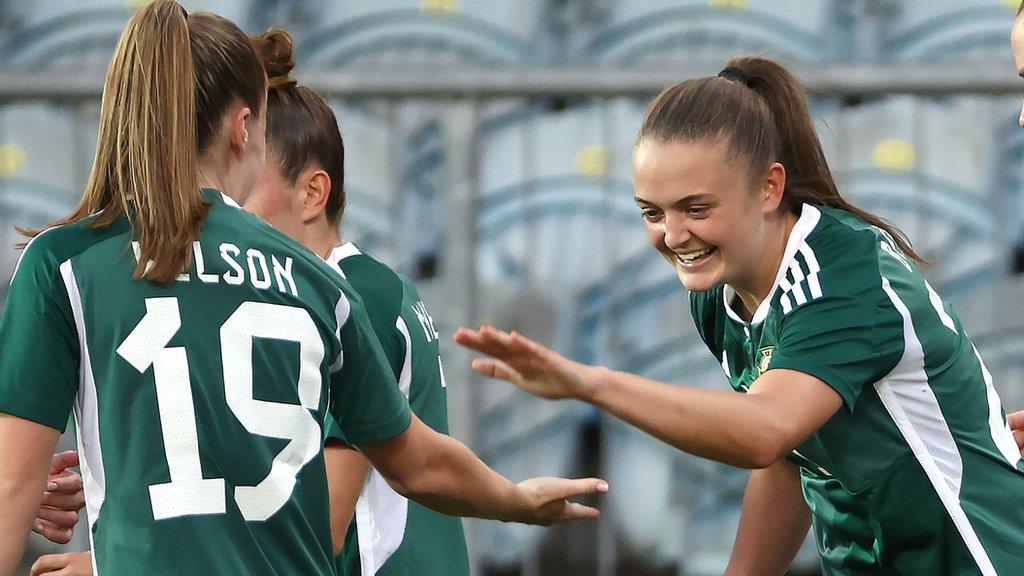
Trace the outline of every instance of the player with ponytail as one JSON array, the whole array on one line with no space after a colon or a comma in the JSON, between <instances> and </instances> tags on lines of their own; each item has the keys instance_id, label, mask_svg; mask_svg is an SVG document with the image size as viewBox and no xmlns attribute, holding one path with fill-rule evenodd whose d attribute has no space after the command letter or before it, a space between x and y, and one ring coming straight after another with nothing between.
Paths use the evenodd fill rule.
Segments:
<instances>
[{"instance_id":1,"label":"player with ponytail","mask_svg":"<svg viewBox=\"0 0 1024 576\"><path fill-rule=\"evenodd\" d=\"M190 13L171 0L153 0L131 17L111 61L104 90L96 159L82 202L68 218L33 236L16 268L0 328L0 529L0 575L14 570L40 500L54 446L74 409L96 574L334 574L322 429L332 417L349 443L358 446L401 494L451 514L544 524L594 517L597 511L566 498L607 489L599 479L536 478L516 485L492 471L461 444L428 428L411 412L371 326L361 297L322 258L241 208L265 164L266 74L253 42L231 22L213 14Z\"/></svg>"},{"instance_id":2,"label":"player with ponytail","mask_svg":"<svg viewBox=\"0 0 1024 576\"><path fill-rule=\"evenodd\" d=\"M784 574L813 521L825 574L1016 574L1024 570L1019 527L1024 525L1024 465L983 361L951 307L936 294L919 269L922 260L898 229L843 199L828 168L800 85L786 68L762 57L735 58L716 76L688 80L664 90L650 105L636 141L633 159L635 196L651 243L671 265L690 294L691 312L699 333L736 393L670 385L610 369L578 364L522 336L487 327L457 332L457 341L491 356L473 362L481 374L510 381L536 395L585 400L689 453L752 470L729 575Z\"/></svg>"}]
</instances>

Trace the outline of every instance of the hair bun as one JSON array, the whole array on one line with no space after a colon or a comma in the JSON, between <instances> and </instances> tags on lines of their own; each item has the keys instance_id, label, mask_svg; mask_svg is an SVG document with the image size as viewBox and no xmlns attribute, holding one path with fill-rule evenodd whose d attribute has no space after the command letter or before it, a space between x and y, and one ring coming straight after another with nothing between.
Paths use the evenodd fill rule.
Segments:
<instances>
[{"instance_id":1,"label":"hair bun","mask_svg":"<svg viewBox=\"0 0 1024 576\"><path fill-rule=\"evenodd\" d=\"M293 40L289 33L281 29L271 28L262 34L252 38L254 44L259 54L268 79L269 89L278 88L297 84L295 80L289 75L294 66L293 49Z\"/></svg>"}]
</instances>

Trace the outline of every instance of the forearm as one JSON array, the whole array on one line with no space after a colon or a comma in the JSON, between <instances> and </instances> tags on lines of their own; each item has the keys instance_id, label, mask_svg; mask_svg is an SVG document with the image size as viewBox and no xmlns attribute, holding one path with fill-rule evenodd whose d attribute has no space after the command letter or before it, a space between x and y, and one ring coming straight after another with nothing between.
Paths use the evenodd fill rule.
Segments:
<instances>
[{"instance_id":1,"label":"forearm","mask_svg":"<svg viewBox=\"0 0 1024 576\"><path fill-rule=\"evenodd\" d=\"M783 459L767 469L753 471L749 480L744 498L741 518L736 540L726 576L781 576L785 574L808 533L811 516L802 494L799 477L799 468Z\"/></svg>"},{"instance_id":2,"label":"forearm","mask_svg":"<svg viewBox=\"0 0 1024 576\"><path fill-rule=\"evenodd\" d=\"M764 401L754 396L722 390L713 390L667 384L627 373L595 368L589 379L591 384L581 398L669 444L685 452L743 468L765 468L788 452L789 435Z\"/></svg>"},{"instance_id":3,"label":"forearm","mask_svg":"<svg viewBox=\"0 0 1024 576\"><path fill-rule=\"evenodd\" d=\"M53 449L60 432L38 424L5 414L0 414L0 503L0 535L0 575L11 575L21 558L30 529L41 502Z\"/></svg>"},{"instance_id":4,"label":"forearm","mask_svg":"<svg viewBox=\"0 0 1024 576\"><path fill-rule=\"evenodd\" d=\"M412 453L421 455L416 467L418 471L409 478L388 478L395 489L407 497L441 513L458 516L465 516L512 521L523 521L527 503L516 485L488 467L465 446L456 440L444 435L431 431L429 440L430 446L417 447Z\"/></svg>"}]
</instances>

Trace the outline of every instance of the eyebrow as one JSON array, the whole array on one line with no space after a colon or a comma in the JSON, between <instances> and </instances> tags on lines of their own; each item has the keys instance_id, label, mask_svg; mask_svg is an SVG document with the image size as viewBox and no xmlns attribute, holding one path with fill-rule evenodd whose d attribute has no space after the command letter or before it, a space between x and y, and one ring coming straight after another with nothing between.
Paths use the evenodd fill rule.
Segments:
<instances>
[{"instance_id":1,"label":"eyebrow","mask_svg":"<svg viewBox=\"0 0 1024 576\"><path fill-rule=\"evenodd\" d=\"M673 206L700 201L705 201L711 198L711 195L705 192L700 192L687 195L677 200L672 203ZM639 195L635 195L633 200L637 203L640 204L657 205L652 202L643 198Z\"/></svg>"}]
</instances>

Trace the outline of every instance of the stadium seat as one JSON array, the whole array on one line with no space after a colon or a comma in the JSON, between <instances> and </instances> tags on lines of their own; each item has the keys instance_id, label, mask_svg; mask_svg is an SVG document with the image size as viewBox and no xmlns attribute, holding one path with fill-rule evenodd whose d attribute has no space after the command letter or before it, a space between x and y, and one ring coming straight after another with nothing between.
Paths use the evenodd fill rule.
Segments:
<instances>
[{"instance_id":1,"label":"stadium seat","mask_svg":"<svg viewBox=\"0 0 1024 576\"><path fill-rule=\"evenodd\" d=\"M1009 65L1012 60L1008 44L1009 28L1017 3L1005 0L935 0L931 1L897 2L891 3L894 9L882 44L881 57L894 60L911 60L931 62L957 60L1004 61Z\"/></svg>"},{"instance_id":2,"label":"stadium seat","mask_svg":"<svg viewBox=\"0 0 1024 576\"><path fill-rule=\"evenodd\" d=\"M655 0L648 2L615 3L609 9L611 13L606 25L595 28L589 41L583 43L573 59L581 63L596 62L619 65L630 65L642 62L675 62L695 59L716 60L743 53L755 53L792 60L821 60L838 56L834 53L844 43L831 35L826 42L826 31L831 29L831 2L824 0L803 1L797 0L774 1L770 0Z\"/></svg>"},{"instance_id":3,"label":"stadium seat","mask_svg":"<svg viewBox=\"0 0 1024 576\"><path fill-rule=\"evenodd\" d=\"M362 63L388 63L404 66L420 64L490 64L494 63L513 64L535 61L538 57L535 41L542 28L541 13L544 2L537 0L513 3L490 0L475 2L459 2L455 0L390 0L379 2L361 2L348 0L341 2L324 2L309 9L320 12L315 20L321 24L309 33L299 45L300 56L303 62L322 67L333 67Z\"/></svg>"},{"instance_id":4,"label":"stadium seat","mask_svg":"<svg viewBox=\"0 0 1024 576\"><path fill-rule=\"evenodd\" d=\"M122 30L134 10L145 4L145 0L83 0L72 2L60 0L6 0L11 32L0 44L0 63L8 66L26 68L54 67L65 68L92 68L105 69ZM209 10L233 20L244 28L248 27L249 11L244 0L182 0L182 4L190 11Z\"/></svg>"}]
</instances>

